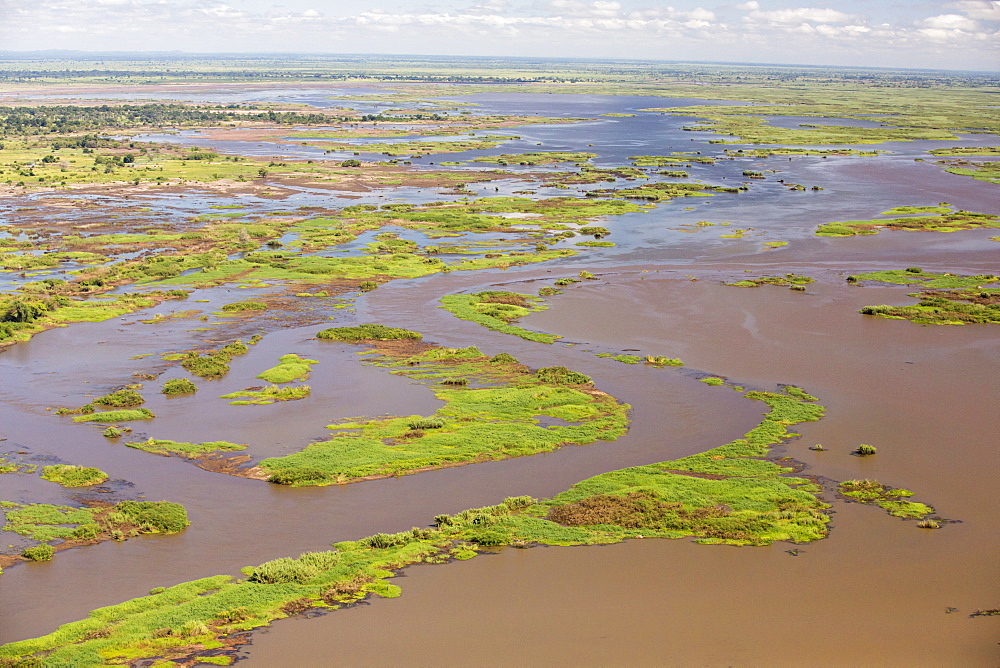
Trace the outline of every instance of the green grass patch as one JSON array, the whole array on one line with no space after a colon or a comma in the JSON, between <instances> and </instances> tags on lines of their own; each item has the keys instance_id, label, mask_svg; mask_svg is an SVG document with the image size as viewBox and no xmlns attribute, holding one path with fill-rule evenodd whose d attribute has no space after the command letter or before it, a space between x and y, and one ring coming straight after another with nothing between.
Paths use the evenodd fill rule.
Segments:
<instances>
[{"instance_id":1,"label":"green grass patch","mask_svg":"<svg viewBox=\"0 0 1000 668\"><path fill-rule=\"evenodd\" d=\"M400 416L330 426L338 433L330 440L312 443L299 453L262 460L259 467L272 473L271 482L296 485L334 484L367 477L385 477L470 462L511 458L552 450L567 444L582 444L615 439L626 431L628 407L605 394L588 388L590 378L560 366L532 371L508 356L489 358L473 347L464 349L431 348L415 354L381 354L368 362L391 369L393 373L439 384L433 386L434 395L446 404L431 416ZM545 427L540 421L546 417L557 418L567 424Z\"/></svg>"},{"instance_id":2,"label":"green grass patch","mask_svg":"<svg viewBox=\"0 0 1000 668\"><path fill-rule=\"evenodd\" d=\"M936 232L953 232L961 230L984 228L1000 228L1000 216L990 214L961 211L930 215L920 215L870 220L833 222L821 225L817 229L815 234L819 236L848 236L876 234L883 230L927 231Z\"/></svg>"},{"instance_id":3,"label":"green grass patch","mask_svg":"<svg viewBox=\"0 0 1000 668\"><path fill-rule=\"evenodd\" d=\"M441 307L461 319L477 323L491 330L514 335L528 340L546 343L554 343L560 336L535 332L510 324L529 313L545 309L538 297L518 293L499 291L486 291L477 293L462 295L447 295L441 298Z\"/></svg>"},{"instance_id":4,"label":"green grass patch","mask_svg":"<svg viewBox=\"0 0 1000 668\"><path fill-rule=\"evenodd\" d=\"M56 483L65 487L78 487L94 485L104 482L109 479L108 474L96 468L73 465L53 465L43 467L41 478Z\"/></svg>"},{"instance_id":5,"label":"green grass patch","mask_svg":"<svg viewBox=\"0 0 1000 668\"><path fill-rule=\"evenodd\" d=\"M783 276L765 276L754 278L748 278L733 282L725 283L725 285L740 287L758 287L765 284L791 286L789 287L802 286L815 282L812 277L788 273Z\"/></svg>"},{"instance_id":6,"label":"green grass patch","mask_svg":"<svg viewBox=\"0 0 1000 668\"><path fill-rule=\"evenodd\" d=\"M76 416L72 418L74 422L121 422L153 419L155 416L153 412L144 408L126 409L112 411L96 412L88 414Z\"/></svg>"},{"instance_id":7,"label":"green grass patch","mask_svg":"<svg viewBox=\"0 0 1000 668\"><path fill-rule=\"evenodd\" d=\"M882 508L891 515L904 518L921 519L933 513L935 509L922 503L907 501L908 497L913 496L913 492L903 489L895 489L873 480L848 480L838 484L838 492L845 497L863 504L875 505Z\"/></svg>"},{"instance_id":8,"label":"green grass patch","mask_svg":"<svg viewBox=\"0 0 1000 668\"><path fill-rule=\"evenodd\" d=\"M245 449L249 446L225 441L213 441L200 443L180 442L169 440L150 438L144 441L126 443L127 447L133 448L156 454L168 456L175 455L191 457L219 452L237 451Z\"/></svg>"},{"instance_id":9,"label":"green grass patch","mask_svg":"<svg viewBox=\"0 0 1000 668\"><path fill-rule=\"evenodd\" d=\"M319 339L329 339L349 342L401 340L407 339L416 340L422 340L422 334L413 331L376 324L364 324L359 326L347 327L340 327L325 329L316 334Z\"/></svg>"},{"instance_id":10,"label":"green grass patch","mask_svg":"<svg viewBox=\"0 0 1000 668\"><path fill-rule=\"evenodd\" d=\"M281 384L304 379L308 377L312 365L317 364L318 360L312 360L303 358L295 354L288 354L280 357L278 365L262 372L256 377L268 382Z\"/></svg>"},{"instance_id":11,"label":"green grass patch","mask_svg":"<svg viewBox=\"0 0 1000 668\"><path fill-rule=\"evenodd\" d=\"M279 387L272 385L259 389L246 389L224 395L220 398L235 400L230 402L231 405L265 405L281 401L298 400L310 395L311 389L308 385L299 385L288 387Z\"/></svg>"}]
</instances>

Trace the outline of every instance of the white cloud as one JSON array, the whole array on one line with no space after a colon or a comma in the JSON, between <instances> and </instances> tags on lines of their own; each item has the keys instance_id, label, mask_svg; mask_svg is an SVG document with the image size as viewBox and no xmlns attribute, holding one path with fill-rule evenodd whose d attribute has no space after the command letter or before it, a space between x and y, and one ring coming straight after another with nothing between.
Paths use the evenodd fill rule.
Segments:
<instances>
[{"instance_id":1,"label":"white cloud","mask_svg":"<svg viewBox=\"0 0 1000 668\"><path fill-rule=\"evenodd\" d=\"M954 14L944 14L923 19L922 24L928 28L934 29L951 30L975 31L979 27L976 21L970 19L965 16Z\"/></svg>"},{"instance_id":2,"label":"white cloud","mask_svg":"<svg viewBox=\"0 0 1000 668\"><path fill-rule=\"evenodd\" d=\"M929 3L925 10L884 22L826 7L774 7L777 2L750 0L712 10L692 0L677 8L664 2L569 0L428 0L410 3L367 0L362 10L347 2L297 0L271 4L264 0L0 0L0 48L26 50L52 48L97 50L282 51L570 56L712 60L995 69L1000 26L990 23L1000 18L1000 0L963 0Z\"/></svg>"},{"instance_id":3,"label":"white cloud","mask_svg":"<svg viewBox=\"0 0 1000 668\"><path fill-rule=\"evenodd\" d=\"M958 1L950 3L947 6L960 12L973 19L988 21L1000 21L1000 0L958 0Z\"/></svg>"},{"instance_id":4,"label":"white cloud","mask_svg":"<svg viewBox=\"0 0 1000 668\"><path fill-rule=\"evenodd\" d=\"M855 16L831 9L821 8L794 8L768 11L753 9L747 17L748 20L783 24L799 24L803 22L816 23L831 23L835 24L848 23L857 20ZM749 4L758 5L754 2Z\"/></svg>"}]
</instances>

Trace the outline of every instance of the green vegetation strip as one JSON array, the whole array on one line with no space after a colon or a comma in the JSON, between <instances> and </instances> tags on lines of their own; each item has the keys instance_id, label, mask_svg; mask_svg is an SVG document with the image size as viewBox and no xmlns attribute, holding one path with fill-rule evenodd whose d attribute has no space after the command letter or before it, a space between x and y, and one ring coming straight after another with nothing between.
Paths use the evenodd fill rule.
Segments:
<instances>
[{"instance_id":1,"label":"green vegetation strip","mask_svg":"<svg viewBox=\"0 0 1000 668\"><path fill-rule=\"evenodd\" d=\"M224 451L238 451L244 449L248 446L224 441L215 441L199 443L179 442L168 440L150 438L144 441L125 443L129 447L160 455L177 455L191 457Z\"/></svg>"},{"instance_id":2,"label":"green vegetation strip","mask_svg":"<svg viewBox=\"0 0 1000 668\"><path fill-rule=\"evenodd\" d=\"M916 231L949 232L981 228L1000 228L1000 216L990 214L969 212L962 210L950 212L934 215L919 215L861 221L851 221L833 222L820 225L815 235L837 237L877 234L881 229Z\"/></svg>"},{"instance_id":3,"label":"green vegetation strip","mask_svg":"<svg viewBox=\"0 0 1000 668\"><path fill-rule=\"evenodd\" d=\"M539 297L506 291L484 291L478 293L462 295L447 295L441 298L441 307L461 319L477 323L491 330L514 335L528 340L552 344L559 336L532 331L510 324L529 313L545 309Z\"/></svg>"},{"instance_id":4,"label":"green vegetation strip","mask_svg":"<svg viewBox=\"0 0 1000 668\"><path fill-rule=\"evenodd\" d=\"M299 453L261 460L257 468L266 474L271 482L290 485L329 485L367 478L384 477L461 464L523 456L551 450L567 444L585 444L600 440L615 440L627 430L627 406L591 386L589 377L558 366L533 372L506 353L489 358L474 347L457 349L432 347L425 344L405 343L421 347L419 351L383 348L371 362L413 379L435 382L434 395L446 404L429 417L407 416L331 425L338 433L330 440L312 443ZM541 419L554 419L563 424L543 426ZM342 328L346 336L354 336L353 328ZM324 331L335 339L338 329Z\"/></svg>"},{"instance_id":5,"label":"green vegetation strip","mask_svg":"<svg viewBox=\"0 0 1000 668\"><path fill-rule=\"evenodd\" d=\"M807 276L788 273L783 276L766 276L755 278L749 278L734 282L725 283L725 285L740 287L758 287L765 284L782 285L788 286L793 288L803 286L815 282L815 279Z\"/></svg>"},{"instance_id":6,"label":"green vegetation strip","mask_svg":"<svg viewBox=\"0 0 1000 668\"><path fill-rule=\"evenodd\" d=\"M478 549L503 545L577 545L611 543L638 537L698 537L699 542L765 545L778 540L805 542L823 538L827 532L826 506L814 495L820 488L806 479L787 476L789 470L765 459L770 446L788 438L787 426L821 417L823 409L800 398L780 393L752 392L745 396L767 403L771 409L760 425L741 439L699 455L602 474L579 483L559 495L539 502L529 497L511 497L497 505L436 517L434 528L373 535L358 541L337 543L334 551L304 554L295 559L282 558L244 569L245 579L217 576L152 591L150 595L93 611L86 619L66 624L47 636L8 644L0 649L0 657L11 659L38 658L48 662L83 666L128 662L151 657L190 660L223 647L221 638L312 609L335 609L369 595L398 596L399 588L386 582L396 569L415 563L438 563L475 556Z\"/></svg>"}]
</instances>

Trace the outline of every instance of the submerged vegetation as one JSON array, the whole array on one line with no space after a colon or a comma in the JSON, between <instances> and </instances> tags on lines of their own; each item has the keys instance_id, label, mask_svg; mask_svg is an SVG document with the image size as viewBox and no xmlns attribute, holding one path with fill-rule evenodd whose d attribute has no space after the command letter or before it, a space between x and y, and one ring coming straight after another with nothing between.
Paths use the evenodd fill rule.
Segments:
<instances>
[{"instance_id":1,"label":"submerged vegetation","mask_svg":"<svg viewBox=\"0 0 1000 668\"><path fill-rule=\"evenodd\" d=\"M724 284L739 287L758 287L765 284L782 285L788 286L792 289L801 288L805 285L815 282L814 278L807 276L799 275L792 273L788 273L783 276L764 276L756 278L749 278Z\"/></svg>"}]
</instances>

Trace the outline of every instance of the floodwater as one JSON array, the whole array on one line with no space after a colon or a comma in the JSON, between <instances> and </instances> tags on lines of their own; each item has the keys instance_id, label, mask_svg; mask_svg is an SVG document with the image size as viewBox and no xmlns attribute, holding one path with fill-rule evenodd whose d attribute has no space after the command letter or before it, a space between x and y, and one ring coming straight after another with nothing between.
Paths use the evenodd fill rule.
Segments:
<instances>
[{"instance_id":1,"label":"floodwater","mask_svg":"<svg viewBox=\"0 0 1000 668\"><path fill-rule=\"evenodd\" d=\"M350 302L352 310L318 309L323 323L380 322L424 331L426 340L512 354L531 366L565 365L593 376L596 386L633 406L631 430L621 439L524 458L323 489L290 489L204 471L180 459L158 457L107 441L96 426L73 424L46 409L79 405L141 373L163 369L157 354L209 343L220 320L210 314L221 305L265 291L213 288L126 318L48 331L0 353L0 453L22 451L102 468L145 498L185 502L193 525L179 536L147 537L60 552L50 564L17 564L0 577L0 643L43 634L90 611L165 586L383 531L428 525L434 515L497 502L507 495L548 496L597 473L696 453L739 437L758 422L764 408L727 388L698 383L698 373L716 373L746 387L800 386L819 397L828 414L780 450L823 479L873 478L912 491L950 522L938 531L922 530L873 508L834 500L831 537L805 546L730 547L651 539L599 547L505 549L470 561L406 569L396 581L404 595L313 618L281 621L255 634L242 655L250 666L389 665L527 664L538 665L997 665L997 619L968 615L997 605L998 504L994 494L1000 424L1000 337L995 326L934 327L858 315L863 304L908 304L913 287L852 287L843 276L861 271L919 265L930 271L998 273L996 230L946 234L889 232L864 238L818 239L811 233L820 222L869 218L893 206L948 202L969 210L997 213L992 185L942 173L925 152L929 147L988 143L980 134L953 143L911 142L876 146L893 154L874 157L741 159L691 167L692 178L722 185L739 183L742 169L781 169L743 193L677 200L646 212L602 219L617 247L507 271L457 272L389 283ZM352 346L312 339L321 324L274 326L220 381L204 382L196 397L145 395L157 419L137 427L137 437L245 442L254 458L287 453L325 435L325 425L353 416L428 414L440 404L425 386L359 363ZM627 156L741 148L706 144L713 135L680 131L689 121L638 109L679 104L661 97L463 96L481 111L591 118L588 123L517 128L522 140L477 155L524 150L592 151L598 166L628 164ZM440 295L499 286L526 293L584 269L599 277L570 287L520 324L564 337L550 347L491 332L436 308ZM316 360L308 399L269 406L229 406L217 396L257 383L253 377L289 351ZM773 285L743 290L721 282L788 271L817 277L804 294ZM628 351L682 358L684 369L654 369L597 358L594 353ZM142 203L164 218L196 215L189 202L180 210L166 198ZM13 476L0 476L0 499L38 491ZM196 308L210 321L176 319L149 326L140 319ZM382 201L420 201L421 193L385 190ZM777 179L825 188L816 192L789 192ZM878 446L875 458L849 456L860 442ZM329 197L302 190L292 201L305 205ZM722 239L731 228L754 228L745 239ZM294 98L311 103L332 92L316 89ZM732 225L684 231L699 219ZM763 251L761 241L788 240L786 248ZM607 112L636 113L635 117L601 118ZM182 375L170 368L157 382ZM253 207L285 207L246 199Z\"/></svg>"}]
</instances>

